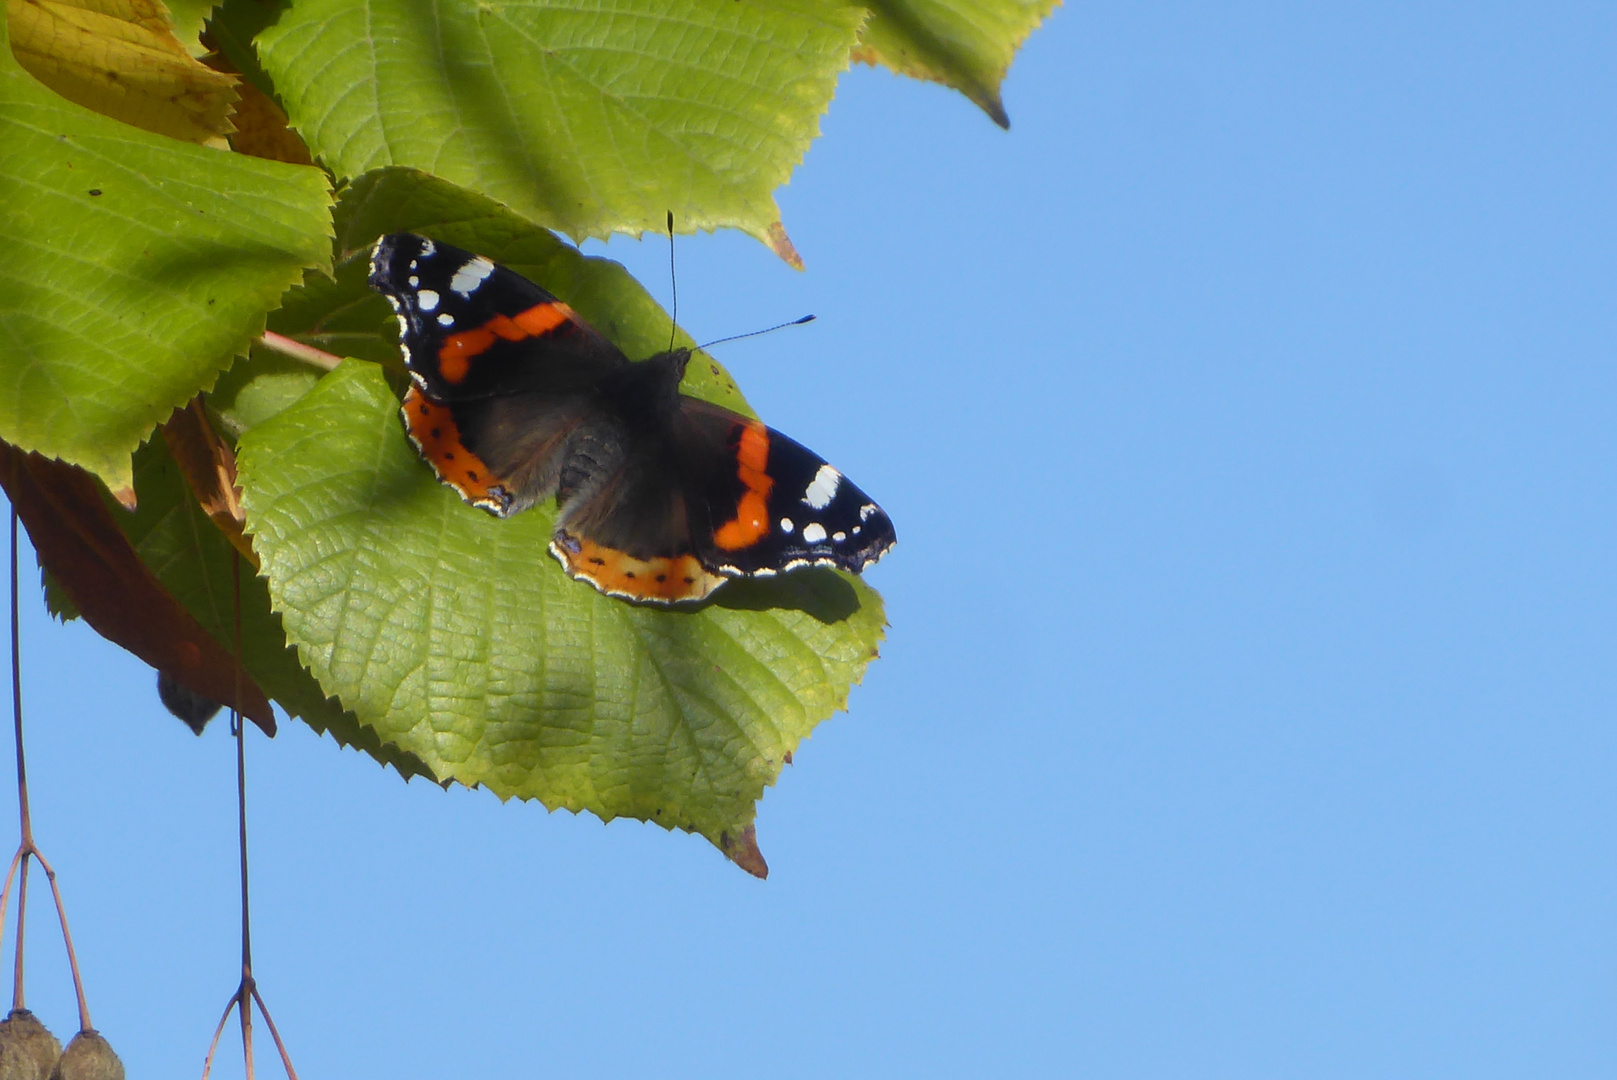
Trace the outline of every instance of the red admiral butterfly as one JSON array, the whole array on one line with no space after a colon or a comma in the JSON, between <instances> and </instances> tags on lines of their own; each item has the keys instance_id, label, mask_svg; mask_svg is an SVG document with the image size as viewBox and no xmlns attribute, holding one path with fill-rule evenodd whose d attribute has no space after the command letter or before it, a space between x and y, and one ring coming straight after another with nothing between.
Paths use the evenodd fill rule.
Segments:
<instances>
[{"instance_id":1,"label":"red admiral butterfly","mask_svg":"<svg viewBox=\"0 0 1617 1080\"><path fill-rule=\"evenodd\" d=\"M503 519L553 495L560 509L550 550L569 574L612 596L663 604L703 599L730 577L769 575L808 566L834 566L857 572L886 554L896 539L887 514L822 458L755 420L678 392L691 352L679 347L635 363L550 293L487 258L413 234L382 236L372 251L369 286L389 299L401 323L401 343L412 384L401 405L407 435L440 478L470 503Z\"/></svg>"}]
</instances>

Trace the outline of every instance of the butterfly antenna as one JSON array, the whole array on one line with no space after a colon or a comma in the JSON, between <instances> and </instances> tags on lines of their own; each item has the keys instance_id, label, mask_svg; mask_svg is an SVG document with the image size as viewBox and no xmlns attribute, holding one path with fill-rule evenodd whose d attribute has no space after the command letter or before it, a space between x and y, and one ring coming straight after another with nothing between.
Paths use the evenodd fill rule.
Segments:
<instances>
[{"instance_id":1,"label":"butterfly antenna","mask_svg":"<svg viewBox=\"0 0 1617 1080\"><path fill-rule=\"evenodd\" d=\"M805 324L815 320L816 315L810 314L794 320L789 321L764 329L714 340L700 346L699 350L705 350L715 345L758 336L792 326Z\"/></svg>"},{"instance_id":2,"label":"butterfly antenna","mask_svg":"<svg viewBox=\"0 0 1617 1080\"><path fill-rule=\"evenodd\" d=\"M668 210L666 223L669 242L669 252L672 301L670 339L668 350L672 351L677 330L677 277L675 273L674 219L672 211Z\"/></svg>"}]
</instances>

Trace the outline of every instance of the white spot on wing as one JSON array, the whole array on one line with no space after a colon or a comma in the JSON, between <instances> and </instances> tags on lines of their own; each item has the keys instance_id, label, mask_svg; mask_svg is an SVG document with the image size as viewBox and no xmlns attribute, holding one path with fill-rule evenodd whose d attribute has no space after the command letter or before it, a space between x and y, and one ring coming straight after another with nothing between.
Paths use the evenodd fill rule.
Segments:
<instances>
[{"instance_id":1,"label":"white spot on wing","mask_svg":"<svg viewBox=\"0 0 1617 1080\"><path fill-rule=\"evenodd\" d=\"M871 503L867 503L861 507L859 513L861 522L865 521L879 511L879 507L875 504Z\"/></svg>"},{"instance_id":2,"label":"white spot on wing","mask_svg":"<svg viewBox=\"0 0 1617 1080\"><path fill-rule=\"evenodd\" d=\"M803 539L809 543L818 543L826 539L827 534L825 529L819 522L812 522L805 526L802 533Z\"/></svg>"},{"instance_id":3,"label":"white spot on wing","mask_svg":"<svg viewBox=\"0 0 1617 1080\"><path fill-rule=\"evenodd\" d=\"M408 283L412 288L419 287L420 281L419 277L413 274L408 279Z\"/></svg>"},{"instance_id":4,"label":"white spot on wing","mask_svg":"<svg viewBox=\"0 0 1617 1080\"><path fill-rule=\"evenodd\" d=\"M840 531L832 534L832 538L834 542L841 543L847 539L847 533Z\"/></svg>"},{"instance_id":5,"label":"white spot on wing","mask_svg":"<svg viewBox=\"0 0 1617 1080\"><path fill-rule=\"evenodd\" d=\"M454 322L453 316L447 313L440 313L437 317L437 322L441 325L447 327L452 326Z\"/></svg>"},{"instance_id":6,"label":"white spot on wing","mask_svg":"<svg viewBox=\"0 0 1617 1080\"><path fill-rule=\"evenodd\" d=\"M423 312L430 312L436 309L440 300L440 294L433 290L423 289L418 291L417 298L418 305Z\"/></svg>"},{"instance_id":7,"label":"white spot on wing","mask_svg":"<svg viewBox=\"0 0 1617 1080\"><path fill-rule=\"evenodd\" d=\"M779 523L781 531L790 534L794 529L794 522L789 518L782 518Z\"/></svg>"},{"instance_id":8,"label":"white spot on wing","mask_svg":"<svg viewBox=\"0 0 1617 1080\"><path fill-rule=\"evenodd\" d=\"M435 254L436 250L435 243L428 238L422 238L421 255L424 257L429 257ZM412 261L412 270L415 264Z\"/></svg>"},{"instance_id":9,"label":"white spot on wing","mask_svg":"<svg viewBox=\"0 0 1617 1080\"><path fill-rule=\"evenodd\" d=\"M812 509L820 510L829 505L836 493L842 478L840 473L828 463L820 467L803 495L802 501Z\"/></svg>"},{"instance_id":10,"label":"white spot on wing","mask_svg":"<svg viewBox=\"0 0 1617 1080\"><path fill-rule=\"evenodd\" d=\"M494 271L494 264L486 257L476 256L457 269L450 282L450 288L464 298L469 298L471 293Z\"/></svg>"}]
</instances>

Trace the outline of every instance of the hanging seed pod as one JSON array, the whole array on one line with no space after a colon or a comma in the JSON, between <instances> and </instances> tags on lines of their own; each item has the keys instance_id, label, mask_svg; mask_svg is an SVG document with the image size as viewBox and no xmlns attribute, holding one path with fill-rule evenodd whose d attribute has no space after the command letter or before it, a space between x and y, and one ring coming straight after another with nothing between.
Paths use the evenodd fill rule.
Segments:
<instances>
[{"instance_id":1,"label":"hanging seed pod","mask_svg":"<svg viewBox=\"0 0 1617 1080\"><path fill-rule=\"evenodd\" d=\"M52 1068L61 1056L61 1044L28 1009L15 1009L0 1024L0 1080L47 1080L52 1074Z\"/></svg>"},{"instance_id":2,"label":"hanging seed pod","mask_svg":"<svg viewBox=\"0 0 1617 1080\"><path fill-rule=\"evenodd\" d=\"M124 1067L106 1039L94 1030L81 1030L70 1042L57 1061L54 1069L49 1075L49 1080L125 1080Z\"/></svg>"},{"instance_id":3,"label":"hanging seed pod","mask_svg":"<svg viewBox=\"0 0 1617 1080\"><path fill-rule=\"evenodd\" d=\"M159 672L157 686L160 699L166 708L189 727L196 735L201 735L209 720L220 711L221 705L197 693L179 682L167 672Z\"/></svg>"}]
</instances>

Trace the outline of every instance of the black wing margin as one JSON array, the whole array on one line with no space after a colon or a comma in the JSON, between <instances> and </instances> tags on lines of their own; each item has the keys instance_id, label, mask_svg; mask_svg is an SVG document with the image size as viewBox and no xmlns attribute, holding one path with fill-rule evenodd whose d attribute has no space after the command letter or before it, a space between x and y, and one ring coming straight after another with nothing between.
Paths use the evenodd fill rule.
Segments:
<instances>
[{"instance_id":1,"label":"black wing margin","mask_svg":"<svg viewBox=\"0 0 1617 1080\"><path fill-rule=\"evenodd\" d=\"M724 446L724 453L701 471L687 471L692 517L705 520L706 529L695 529L701 561L714 572L727 576L763 576L807 566L831 566L858 573L890 551L897 538L890 518L869 496L814 452L772 428L709 403L687 397L681 399L682 420L698 445Z\"/></svg>"}]
</instances>

